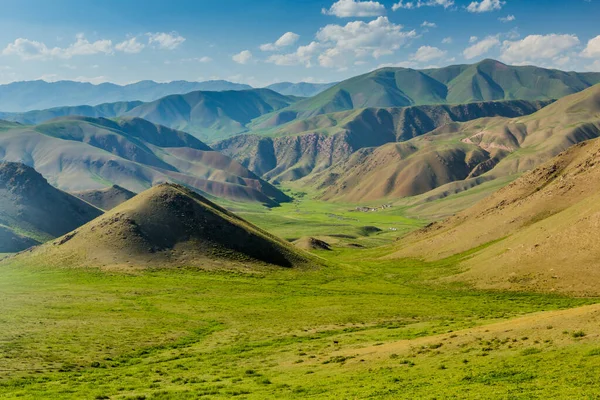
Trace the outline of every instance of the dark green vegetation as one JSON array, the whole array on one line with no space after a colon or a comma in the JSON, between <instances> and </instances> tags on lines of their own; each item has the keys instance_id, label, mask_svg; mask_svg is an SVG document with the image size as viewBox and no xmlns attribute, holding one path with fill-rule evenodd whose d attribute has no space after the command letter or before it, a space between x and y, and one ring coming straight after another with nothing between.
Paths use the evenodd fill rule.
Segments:
<instances>
[{"instance_id":1,"label":"dark green vegetation","mask_svg":"<svg viewBox=\"0 0 600 400\"><path fill-rule=\"evenodd\" d=\"M10 163L0 163L0 253L17 252L65 234L97 217L102 214L100 210L72 196L53 187L39 174L33 169L22 164Z\"/></svg>"},{"instance_id":2,"label":"dark green vegetation","mask_svg":"<svg viewBox=\"0 0 600 400\"><path fill-rule=\"evenodd\" d=\"M182 183L209 195L244 201L255 201L271 205L288 200L287 196L230 158L213 150L205 144L189 134L171 129L137 118L122 118L118 120L99 119L82 117L65 117L35 126L18 125L0 132L0 159L23 160L31 164L55 186L67 191L74 191L102 189L116 184L133 192L140 192L155 184L167 181Z\"/></svg>"}]
</instances>

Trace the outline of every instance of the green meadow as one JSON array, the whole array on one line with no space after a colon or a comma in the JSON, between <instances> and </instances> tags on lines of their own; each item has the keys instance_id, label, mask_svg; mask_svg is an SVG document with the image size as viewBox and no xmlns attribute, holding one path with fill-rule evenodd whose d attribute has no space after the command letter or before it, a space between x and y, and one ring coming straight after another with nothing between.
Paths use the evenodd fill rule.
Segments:
<instances>
[{"instance_id":1,"label":"green meadow","mask_svg":"<svg viewBox=\"0 0 600 400\"><path fill-rule=\"evenodd\" d=\"M314 200L303 200L267 211L251 207L241 211L245 218L278 235L290 239L307 235L339 238L332 251L315 252L324 265L310 270L256 269L252 272L201 271L187 268L147 270L128 273L64 268L49 261L44 265L27 265L15 260L4 261L0 270L0 398L51 399L202 399L233 398L247 399L364 398L594 398L600 389L600 339L584 324L567 328L549 326L529 334L492 328L501 322L541 312L569 309L596 303L598 299L565 297L560 295L477 291L464 285L446 284L441 278L459 272L458 262L470 252L431 264L417 260L384 260L380 258L391 252L390 244L401 234L424 224L423 220L405 217L400 207L377 212L356 212L352 206L324 204ZM365 234L363 226L378 226L382 232Z\"/></svg>"}]
</instances>

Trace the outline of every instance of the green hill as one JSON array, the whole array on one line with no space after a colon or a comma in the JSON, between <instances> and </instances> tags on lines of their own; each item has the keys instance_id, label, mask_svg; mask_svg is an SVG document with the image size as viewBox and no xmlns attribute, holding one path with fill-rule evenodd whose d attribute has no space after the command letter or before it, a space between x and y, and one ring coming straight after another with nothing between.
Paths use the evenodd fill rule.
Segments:
<instances>
[{"instance_id":1,"label":"green hill","mask_svg":"<svg viewBox=\"0 0 600 400\"><path fill-rule=\"evenodd\" d=\"M600 82L600 73L585 73L567 72L527 66L510 66L494 60L485 60L473 65L459 65L436 69L418 70L403 68L384 68L346 80L311 98L302 100L280 112L287 114L286 123L293 119L302 119L317 115L352 109L370 107L402 107L416 105L439 104L456 104L500 100L526 100L533 101L557 99L580 91Z\"/></svg>"},{"instance_id":2,"label":"green hill","mask_svg":"<svg viewBox=\"0 0 600 400\"><path fill-rule=\"evenodd\" d=\"M54 186L70 192L103 189L116 184L132 192L140 192L158 183L170 181L184 184L209 195L241 201L255 201L271 205L288 200L287 196L230 158L212 149L191 135L155 124L139 118L123 118L115 121L102 118L64 117L34 126L17 126L0 132L0 160L15 160L24 162L37 168Z\"/></svg>"}]
</instances>

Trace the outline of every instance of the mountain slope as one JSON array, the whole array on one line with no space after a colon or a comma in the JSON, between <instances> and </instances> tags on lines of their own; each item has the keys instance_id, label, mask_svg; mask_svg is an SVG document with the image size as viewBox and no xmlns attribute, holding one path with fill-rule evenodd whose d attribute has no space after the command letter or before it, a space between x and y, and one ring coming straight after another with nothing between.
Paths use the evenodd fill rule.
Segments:
<instances>
[{"instance_id":1,"label":"mountain slope","mask_svg":"<svg viewBox=\"0 0 600 400\"><path fill-rule=\"evenodd\" d=\"M212 141L224 138L247 131L246 125L252 120L262 115L285 107L293 103L295 99L291 97L281 95L268 89L254 89L256 90L213 92L194 92L183 95L176 95L168 96L153 102L143 104L129 111L124 115L143 118L152 122L188 132L204 140Z\"/></svg>"},{"instance_id":2,"label":"mountain slope","mask_svg":"<svg viewBox=\"0 0 600 400\"><path fill-rule=\"evenodd\" d=\"M71 116L81 116L97 118L101 117L108 118L112 118L121 115L142 104L140 101L135 101L131 102L122 102L101 104L96 106L84 106L60 107L43 110L35 110L22 113L0 113L0 118L9 121L17 122L23 124L34 125L42 123L58 117Z\"/></svg>"},{"instance_id":3,"label":"mountain slope","mask_svg":"<svg viewBox=\"0 0 600 400\"><path fill-rule=\"evenodd\" d=\"M216 149L236 159L251 170L268 179L283 181L297 180L322 171L337 163L348 160L351 154L360 149L378 146L388 143L408 140L414 137L422 135L440 126L455 121L465 121L486 116L500 116L513 117L533 113L549 103L545 102L509 101L511 102L500 102L474 103L455 106L446 105L380 109L361 109L317 116L300 121L295 121L261 135L242 135L213 144Z\"/></svg>"},{"instance_id":4,"label":"mountain slope","mask_svg":"<svg viewBox=\"0 0 600 400\"><path fill-rule=\"evenodd\" d=\"M14 82L9 84L0 85L0 110L6 112L21 112L67 106L89 105L93 106L105 103L137 101L153 101L162 97L174 94L182 94L199 90L208 91L241 90L253 89L250 86L223 81L192 82L182 81L175 81L167 83L159 83L151 81L144 81L122 86L110 83L96 85L88 83L68 81L48 82L39 80L37 81Z\"/></svg>"},{"instance_id":5,"label":"mountain slope","mask_svg":"<svg viewBox=\"0 0 600 400\"><path fill-rule=\"evenodd\" d=\"M41 175L31 168L19 163L0 163L0 252L16 252L64 234L86 223L102 214L100 210L74 197L51 186Z\"/></svg>"},{"instance_id":6,"label":"mountain slope","mask_svg":"<svg viewBox=\"0 0 600 400\"><path fill-rule=\"evenodd\" d=\"M90 190L71 193L75 196L89 203L102 210L110 210L130 199L135 197L135 193L116 185L114 185L108 188L96 190Z\"/></svg>"},{"instance_id":7,"label":"mountain slope","mask_svg":"<svg viewBox=\"0 0 600 400\"><path fill-rule=\"evenodd\" d=\"M600 256L600 247L597 242L598 228L600 224L600 193L598 185L600 181L600 139L594 139L574 146L472 207L447 220L432 225L403 239L398 251L393 257L424 256L430 259L438 259L488 243L492 243L462 262L466 270L458 279L473 282L477 287L527 290L555 290L569 293L598 295L600 291L600 271L597 267Z\"/></svg>"},{"instance_id":8,"label":"mountain slope","mask_svg":"<svg viewBox=\"0 0 600 400\"><path fill-rule=\"evenodd\" d=\"M358 108L377 107L403 107L415 105L442 104L456 104L485 101L508 100L526 100L533 101L557 99L580 91L600 82L600 73L584 73L566 72L533 67L509 66L495 60L485 60L477 64L451 66L439 69L417 70L402 68L384 68L346 80L311 98L302 100L279 112L285 114L284 122L288 122L293 119L302 119L317 115Z\"/></svg>"},{"instance_id":9,"label":"mountain slope","mask_svg":"<svg viewBox=\"0 0 600 400\"><path fill-rule=\"evenodd\" d=\"M295 249L289 244L271 235L182 186L163 184L151 188L71 233L34 251L31 256L55 260L59 265L73 263L80 266L151 267L193 266L206 268L214 266L226 268L258 262L284 267L300 266L309 263L309 256Z\"/></svg>"},{"instance_id":10,"label":"mountain slope","mask_svg":"<svg viewBox=\"0 0 600 400\"><path fill-rule=\"evenodd\" d=\"M354 155L349 161L332 167L311 183L325 188L324 199L347 201L363 201L380 199L386 197L401 197L417 195L455 181L464 181L464 185L458 185L447 190L460 191L490 180L517 175L532 169L577 143L600 136L600 84L581 92L568 96L530 115L513 119L499 117L479 119L463 123L452 123L441 127L425 135L401 144L390 144L374 149L367 149ZM441 196L452 192L441 192Z\"/></svg>"},{"instance_id":11,"label":"mountain slope","mask_svg":"<svg viewBox=\"0 0 600 400\"><path fill-rule=\"evenodd\" d=\"M140 192L158 183L169 181L181 183L210 195L241 201L256 201L266 204L273 205L280 201L287 201L288 197L229 157L215 151L191 135L177 131L137 118L124 118L117 121L79 117L65 117L35 126L20 126L0 132L0 160L21 162L33 166L54 185L69 192L87 190L102 189L116 184L133 192Z\"/></svg>"},{"instance_id":12,"label":"mountain slope","mask_svg":"<svg viewBox=\"0 0 600 400\"><path fill-rule=\"evenodd\" d=\"M311 97L316 95L336 84L337 83L323 83L325 84L313 83L301 82L297 83L285 82L277 83L268 86L265 88L272 90L281 94L290 96L307 97Z\"/></svg>"}]
</instances>

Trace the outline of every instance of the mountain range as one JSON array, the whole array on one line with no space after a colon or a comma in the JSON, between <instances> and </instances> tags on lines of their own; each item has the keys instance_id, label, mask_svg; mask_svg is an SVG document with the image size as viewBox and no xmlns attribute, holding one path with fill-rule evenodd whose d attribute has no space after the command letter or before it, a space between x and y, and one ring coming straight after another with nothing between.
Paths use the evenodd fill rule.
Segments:
<instances>
[{"instance_id":1,"label":"mountain range","mask_svg":"<svg viewBox=\"0 0 600 400\"><path fill-rule=\"evenodd\" d=\"M155 124L139 118L121 118L117 120L82 117L62 117L43 124L27 126L10 123L0 123L0 160L5 161L21 162L35 168L54 186L66 191L75 192L86 190L104 189L115 184L133 192L140 192L158 183L167 181L181 183L209 195L241 201L256 201L270 205L289 200L286 195L227 156L215 151L191 135Z\"/></svg>"},{"instance_id":2,"label":"mountain range","mask_svg":"<svg viewBox=\"0 0 600 400\"><path fill-rule=\"evenodd\" d=\"M162 83L147 80L125 85L119 85L111 83L104 83L96 85L90 83L70 81L47 82L42 80L16 82L0 85L0 112L22 112L68 106L77 106L84 105L93 106L106 103L138 101L149 102L173 94L183 94L195 91L213 91L246 90L253 89L250 85L235 83L222 80L217 80L201 82L177 81ZM266 87L285 95L307 97L315 95L333 84L293 83L285 82L271 85Z\"/></svg>"}]
</instances>

